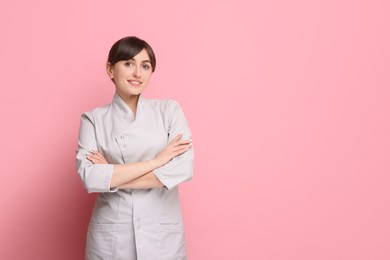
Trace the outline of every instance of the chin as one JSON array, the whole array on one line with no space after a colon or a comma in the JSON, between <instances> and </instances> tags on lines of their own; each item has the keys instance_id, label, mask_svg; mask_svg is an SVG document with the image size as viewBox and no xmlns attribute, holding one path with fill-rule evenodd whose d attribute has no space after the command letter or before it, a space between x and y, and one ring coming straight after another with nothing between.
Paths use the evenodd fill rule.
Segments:
<instances>
[{"instance_id":1,"label":"chin","mask_svg":"<svg viewBox=\"0 0 390 260\"><path fill-rule=\"evenodd\" d=\"M130 95L140 95L141 94L143 90L138 90L136 91L131 91L126 94Z\"/></svg>"}]
</instances>

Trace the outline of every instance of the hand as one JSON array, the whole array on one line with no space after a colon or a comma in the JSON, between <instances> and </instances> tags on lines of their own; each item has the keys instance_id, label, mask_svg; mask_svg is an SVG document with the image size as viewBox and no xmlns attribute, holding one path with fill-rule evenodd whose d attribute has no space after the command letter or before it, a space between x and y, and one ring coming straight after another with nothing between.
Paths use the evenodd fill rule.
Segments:
<instances>
[{"instance_id":1,"label":"hand","mask_svg":"<svg viewBox=\"0 0 390 260\"><path fill-rule=\"evenodd\" d=\"M187 151L191 146L192 145L191 140L181 140L182 134L179 134L165 147L163 151L161 151L159 155L153 160L152 161L154 165L156 168L160 167L168 162L175 157Z\"/></svg>"},{"instance_id":2,"label":"hand","mask_svg":"<svg viewBox=\"0 0 390 260\"><path fill-rule=\"evenodd\" d=\"M105 158L102 153L93 150L87 154L86 158L94 164L108 164L107 160Z\"/></svg>"}]
</instances>

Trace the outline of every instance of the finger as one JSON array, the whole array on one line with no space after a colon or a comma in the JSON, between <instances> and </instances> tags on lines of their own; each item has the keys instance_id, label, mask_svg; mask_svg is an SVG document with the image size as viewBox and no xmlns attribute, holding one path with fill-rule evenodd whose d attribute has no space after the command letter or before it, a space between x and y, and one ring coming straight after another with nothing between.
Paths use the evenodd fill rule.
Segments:
<instances>
[{"instance_id":1,"label":"finger","mask_svg":"<svg viewBox=\"0 0 390 260\"><path fill-rule=\"evenodd\" d=\"M174 149L178 147L188 146L192 145L192 142L190 141L180 141L180 142L173 144L168 148L169 150Z\"/></svg>"},{"instance_id":2,"label":"finger","mask_svg":"<svg viewBox=\"0 0 390 260\"><path fill-rule=\"evenodd\" d=\"M182 151L185 151L189 149L192 145L190 144L186 145L183 145L175 147L170 150L170 152L175 153Z\"/></svg>"},{"instance_id":3,"label":"finger","mask_svg":"<svg viewBox=\"0 0 390 260\"><path fill-rule=\"evenodd\" d=\"M172 143L176 142L182 138L183 134L179 134L173 139L172 140L170 143Z\"/></svg>"},{"instance_id":4,"label":"finger","mask_svg":"<svg viewBox=\"0 0 390 260\"><path fill-rule=\"evenodd\" d=\"M188 151L189 148L186 148L178 150L173 153L174 156L172 157L176 157L182 154L183 154Z\"/></svg>"},{"instance_id":5,"label":"finger","mask_svg":"<svg viewBox=\"0 0 390 260\"><path fill-rule=\"evenodd\" d=\"M99 156L98 156L94 154L88 154L86 158L92 162L95 163L100 160Z\"/></svg>"},{"instance_id":6,"label":"finger","mask_svg":"<svg viewBox=\"0 0 390 260\"><path fill-rule=\"evenodd\" d=\"M107 161L103 154L101 153L97 153L95 156L95 157L98 162L104 164L102 163L107 163Z\"/></svg>"},{"instance_id":7,"label":"finger","mask_svg":"<svg viewBox=\"0 0 390 260\"><path fill-rule=\"evenodd\" d=\"M176 143L179 145L185 145L193 143L192 142L192 140L181 140Z\"/></svg>"},{"instance_id":8,"label":"finger","mask_svg":"<svg viewBox=\"0 0 390 260\"><path fill-rule=\"evenodd\" d=\"M94 164L105 164L106 162L105 161L100 159L101 158L89 158L91 159L87 159L89 160Z\"/></svg>"},{"instance_id":9,"label":"finger","mask_svg":"<svg viewBox=\"0 0 390 260\"><path fill-rule=\"evenodd\" d=\"M93 153L89 154L88 153L87 158L91 158L96 159L99 157L95 154L91 154Z\"/></svg>"},{"instance_id":10,"label":"finger","mask_svg":"<svg viewBox=\"0 0 390 260\"><path fill-rule=\"evenodd\" d=\"M187 143L189 144L184 144L173 147L172 150L184 149L189 148L192 146L192 143Z\"/></svg>"},{"instance_id":11,"label":"finger","mask_svg":"<svg viewBox=\"0 0 390 260\"><path fill-rule=\"evenodd\" d=\"M174 147L183 145L187 145L191 143L193 141L191 140L176 140L175 142L171 142L167 147L173 148Z\"/></svg>"},{"instance_id":12,"label":"finger","mask_svg":"<svg viewBox=\"0 0 390 260\"><path fill-rule=\"evenodd\" d=\"M92 152L87 155L94 157L95 158L104 158L103 154L99 152L95 151Z\"/></svg>"},{"instance_id":13,"label":"finger","mask_svg":"<svg viewBox=\"0 0 390 260\"><path fill-rule=\"evenodd\" d=\"M179 135L177 136L172 140L171 141L167 146L167 148L169 147L173 147L178 143L176 142L180 142L180 140L181 136Z\"/></svg>"},{"instance_id":14,"label":"finger","mask_svg":"<svg viewBox=\"0 0 390 260\"><path fill-rule=\"evenodd\" d=\"M95 154L96 158L103 159L105 159L103 155L101 153L97 153Z\"/></svg>"}]
</instances>

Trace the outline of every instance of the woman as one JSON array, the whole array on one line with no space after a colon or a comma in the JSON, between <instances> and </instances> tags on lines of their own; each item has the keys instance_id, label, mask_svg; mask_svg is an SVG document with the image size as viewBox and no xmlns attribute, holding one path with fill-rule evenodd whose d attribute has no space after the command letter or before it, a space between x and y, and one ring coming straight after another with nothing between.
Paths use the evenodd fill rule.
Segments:
<instances>
[{"instance_id":1,"label":"woman","mask_svg":"<svg viewBox=\"0 0 390 260\"><path fill-rule=\"evenodd\" d=\"M177 102L172 100L155 100L143 98L142 92L147 86L156 65L155 54L147 42L135 37L126 37L116 42L110 50L106 67L108 75L115 85L116 90L111 104L97 108L82 115L78 142L77 165L79 175L88 192L99 192L88 229L86 253L86 260L105 259L144 260L169 259L187 259L186 254L183 223L177 185L192 178L193 170L193 149L191 143L191 134L181 108Z\"/></svg>"}]
</instances>

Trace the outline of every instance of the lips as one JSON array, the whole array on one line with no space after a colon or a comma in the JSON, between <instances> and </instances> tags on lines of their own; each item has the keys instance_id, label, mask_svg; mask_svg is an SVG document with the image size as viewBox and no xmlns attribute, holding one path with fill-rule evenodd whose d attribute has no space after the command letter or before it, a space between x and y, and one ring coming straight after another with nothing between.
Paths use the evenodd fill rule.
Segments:
<instances>
[{"instance_id":1,"label":"lips","mask_svg":"<svg viewBox=\"0 0 390 260\"><path fill-rule=\"evenodd\" d=\"M131 85L135 87L138 87L142 85L142 82L141 81L133 80L128 80L128 81L130 84Z\"/></svg>"}]
</instances>

